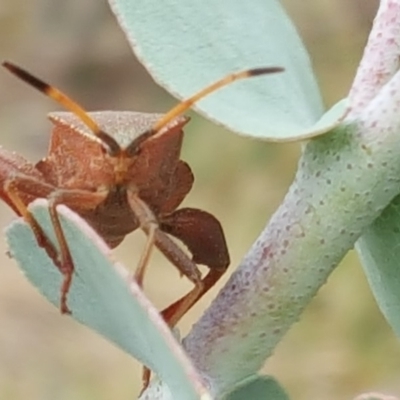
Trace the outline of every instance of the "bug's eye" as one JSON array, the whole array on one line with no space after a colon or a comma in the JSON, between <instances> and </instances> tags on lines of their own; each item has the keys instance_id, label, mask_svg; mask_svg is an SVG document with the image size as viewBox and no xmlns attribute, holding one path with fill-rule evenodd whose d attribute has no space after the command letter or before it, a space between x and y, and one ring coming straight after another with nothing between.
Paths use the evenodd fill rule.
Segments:
<instances>
[{"instance_id":1,"label":"bug's eye","mask_svg":"<svg viewBox=\"0 0 400 400\"><path fill-rule=\"evenodd\" d=\"M135 157L139 155L142 151L142 149L140 145L140 144L131 148L129 148L129 156L131 157Z\"/></svg>"},{"instance_id":2,"label":"bug's eye","mask_svg":"<svg viewBox=\"0 0 400 400\"><path fill-rule=\"evenodd\" d=\"M123 152L123 151L119 145L113 145L115 144L110 145L109 143L103 142L101 143L101 147L103 155L107 155L111 157L119 157Z\"/></svg>"},{"instance_id":3,"label":"bug's eye","mask_svg":"<svg viewBox=\"0 0 400 400\"><path fill-rule=\"evenodd\" d=\"M101 150L103 154L104 155L108 154L109 156L110 152L110 150L104 143L101 147Z\"/></svg>"}]
</instances>

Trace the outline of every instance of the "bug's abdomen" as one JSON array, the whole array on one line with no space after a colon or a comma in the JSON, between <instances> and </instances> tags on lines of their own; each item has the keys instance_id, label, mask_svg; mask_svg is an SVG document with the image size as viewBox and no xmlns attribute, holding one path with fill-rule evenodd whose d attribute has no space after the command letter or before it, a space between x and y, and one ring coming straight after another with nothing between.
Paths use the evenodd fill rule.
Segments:
<instances>
[{"instance_id":1,"label":"bug's abdomen","mask_svg":"<svg viewBox=\"0 0 400 400\"><path fill-rule=\"evenodd\" d=\"M80 215L89 223L111 248L113 248L120 244L126 235L138 228L139 224L128 203L125 189L121 188L117 188L108 195L104 202L101 203L98 207L93 210L80 212Z\"/></svg>"}]
</instances>

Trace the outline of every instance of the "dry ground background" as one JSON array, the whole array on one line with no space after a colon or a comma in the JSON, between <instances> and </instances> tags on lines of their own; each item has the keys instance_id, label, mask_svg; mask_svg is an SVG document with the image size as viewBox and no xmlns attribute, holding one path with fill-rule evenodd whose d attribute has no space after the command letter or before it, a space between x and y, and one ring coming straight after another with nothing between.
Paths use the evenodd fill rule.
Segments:
<instances>
[{"instance_id":1,"label":"dry ground background","mask_svg":"<svg viewBox=\"0 0 400 400\"><path fill-rule=\"evenodd\" d=\"M43 0L0 0L0 58L15 61L61 87L89 109L125 109L153 111L167 110L175 101L153 83L143 68L137 63L104 0L69 1ZM58 313L26 281L14 264L4 254L6 250L4 239L0 240L0 400L133 399L138 389L139 367L136 362L94 333ZM329 400L350 399L362 390L380 390L400 394L400 346L377 309L355 255L351 253L335 272L268 362L264 370L278 377L295 400ZM232 270L281 200L293 176L299 153L298 144L274 145L243 139L218 128L196 116L188 127L183 156L189 161L196 175L196 185L185 203L212 211L223 223L232 255ZM329 106L345 95L351 82L377 6L377 0L286 0L287 5L312 55L326 101ZM33 161L45 155L50 127L44 115L58 106L0 70L0 109L1 143L4 147L19 151ZM189 287L162 258L154 257L152 271L145 285L149 295L161 308ZM131 236L116 253L129 265L134 266L143 241L140 234ZM186 332L215 294L215 290L183 321L182 330ZM0 226L4 227L13 217L9 209L0 205Z\"/></svg>"}]
</instances>

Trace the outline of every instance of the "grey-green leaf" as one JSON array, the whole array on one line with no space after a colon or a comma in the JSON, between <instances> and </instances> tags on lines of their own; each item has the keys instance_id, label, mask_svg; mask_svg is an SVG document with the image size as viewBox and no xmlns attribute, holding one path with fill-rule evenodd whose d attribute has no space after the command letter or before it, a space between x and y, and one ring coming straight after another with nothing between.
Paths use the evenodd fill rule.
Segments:
<instances>
[{"instance_id":1,"label":"grey-green leaf","mask_svg":"<svg viewBox=\"0 0 400 400\"><path fill-rule=\"evenodd\" d=\"M74 318L93 329L154 370L170 389L174 399L186 400L191 399L196 400L207 397L207 392L193 367L156 310L134 282L128 283L126 270L122 265L111 262L108 249L104 243L84 221L63 205L58 207L64 232L73 257L75 268L72 285L68 298L68 305ZM6 232L11 254L16 260L28 278L48 300L58 307L62 277L43 249L38 246L30 228L20 218L9 226ZM47 202L41 199L33 203L31 208L36 218L54 243L54 233L49 218Z\"/></svg>"},{"instance_id":2,"label":"grey-green leaf","mask_svg":"<svg viewBox=\"0 0 400 400\"><path fill-rule=\"evenodd\" d=\"M110 0L111 6L135 53L158 83L178 98L186 98L229 73L262 66L280 66L286 68L283 73L268 75L237 82L209 96L194 107L208 118L238 133L274 141L286 141L315 136L332 129L345 115L346 110L343 105L322 122L318 123L323 113L323 106L308 55L292 23L277 0L249 0L243 1L221 0L192 0L188 1L174 0Z\"/></svg>"},{"instance_id":3,"label":"grey-green leaf","mask_svg":"<svg viewBox=\"0 0 400 400\"><path fill-rule=\"evenodd\" d=\"M278 382L274 378L267 376L257 376L249 379L241 386L232 393L227 396L225 400L289 400L288 396Z\"/></svg>"},{"instance_id":4,"label":"grey-green leaf","mask_svg":"<svg viewBox=\"0 0 400 400\"><path fill-rule=\"evenodd\" d=\"M400 196L398 196L392 202L367 230L357 242L356 248L359 253L370 286L373 292L380 309L394 330L398 337L400 337Z\"/></svg>"},{"instance_id":5,"label":"grey-green leaf","mask_svg":"<svg viewBox=\"0 0 400 400\"><path fill-rule=\"evenodd\" d=\"M375 392L371 392L369 393L365 393L358 396L353 400L399 400L398 397L381 393Z\"/></svg>"}]
</instances>

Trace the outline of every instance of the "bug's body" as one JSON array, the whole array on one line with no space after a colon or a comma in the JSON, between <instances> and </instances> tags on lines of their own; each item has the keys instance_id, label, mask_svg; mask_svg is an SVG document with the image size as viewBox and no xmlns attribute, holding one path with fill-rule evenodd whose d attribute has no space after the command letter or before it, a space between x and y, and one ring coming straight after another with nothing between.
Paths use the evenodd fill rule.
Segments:
<instances>
[{"instance_id":1,"label":"bug's body","mask_svg":"<svg viewBox=\"0 0 400 400\"><path fill-rule=\"evenodd\" d=\"M77 117L70 113L53 113L49 116L55 125L50 142L49 155L37 164L37 169L42 173L45 180L57 188L86 190L92 192L103 192L107 197L94 209L88 209L71 206L71 208L88 221L111 247L117 246L126 235L139 227L139 223L127 200L126 190L136 191L138 195L149 207L155 215L170 213L179 205L192 186L193 177L188 165L179 159L183 135L182 127L187 122L186 118L181 117L171 123L159 138L141 143L140 154L123 161L127 167L123 174L124 181L118 182L115 157L110 157L104 150L98 140ZM160 114L149 114L130 112L114 112L110 111L89 113L102 129L115 138L123 148L148 129L160 118Z\"/></svg>"},{"instance_id":2,"label":"bug's body","mask_svg":"<svg viewBox=\"0 0 400 400\"><path fill-rule=\"evenodd\" d=\"M87 113L82 107L60 91L13 64L6 62L2 65L23 80L69 109L70 113L53 113L50 118L54 124L48 155L34 166L19 155L0 148L0 197L30 225L39 245L44 248L64 277L60 293L60 308L63 313L68 313L67 296L73 277L74 265L68 244L65 238L56 208L58 204L65 204L86 220L111 247L116 247L126 235L140 227L147 234L147 242L135 275L137 282L141 286L151 250L154 245L187 277L195 284L195 288L161 313L169 325L173 326L220 277L229 265L229 255L221 225L215 217L204 211L192 208L177 209L190 190L194 179L189 166L179 158L183 136L182 128L189 120L180 115L202 97L238 79L282 71L281 67L257 68L229 75L202 90L176 106L165 115L128 112L107 112ZM37 198L47 198L49 202L49 212L59 246L59 251L50 240L28 209L28 205ZM185 244L191 254L191 258L171 239L169 235L176 237ZM196 264L205 264L210 270L203 279ZM149 379L148 369L144 376L145 387Z\"/></svg>"},{"instance_id":3,"label":"bug's body","mask_svg":"<svg viewBox=\"0 0 400 400\"><path fill-rule=\"evenodd\" d=\"M105 111L88 113L103 131L115 139L121 150L117 156L108 154L101 142L73 113L61 112L49 114L54 126L47 156L34 165L17 154L0 149L0 197L10 205L18 215L24 215L25 209L34 199L41 197L52 199L54 210L57 204L64 204L79 214L93 227L112 249L120 244L126 235L140 227L148 234L152 226L156 226L150 245L154 243L179 270L197 285L197 292L184 307L179 300L166 311L166 317L173 326L182 315L183 309L205 290L195 263L204 264L214 269L212 283L224 272L229 263L229 257L224 236L219 222L210 214L198 209L186 208L176 210L191 189L194 178L189 166L179 158L183 137L183 127L189 120L185 117L177 117L156 134L141 141L141 135L150 129L162 115L156 114ZM72 260L68 261L69 251L65 243L65 255L55 256L57 252L38 227L32 226L40 244L45 248L63 273L69 276L62 289L62 312L68 312L66 300L73 269ZM176 237L185 243L192 254L191 261L165 233ZM125 155L124 150L136 140L137 145L132 154ZM138 279L141 283L148 256L146 253ZM52 217L57 232L57 215L54 211ZM61 248L64 240L61 230ZM22 208L15 200L21 200Z\"/></svg>"},{"instance_id":4,"label":"bug's body","mask_svg":"<svg viewBox=\"0 0 400 400\"><path fill-rule=\"evenodd\" d=\"M69 109L70 113L54 113L50 117L55 126L52 135L47 157L33 165L17 154L0 149L0 196L18 214L22 216L31 227L39 245L45 249L64 277L61 293L61 312L68 312L67 296L72 280L74 265L56 209L58 204L64 204L86 219L111 247L117 246L128 233L140 227L147 235L147 242L135 275L137 282L141 285L151 250L154 245L187 277L196 285L195 289L166 309L162 314L172 327L196 301L217 281L229 265L229 257L224 235L220 224L216 218L202 210L190 208L177 209L192 187L194 177L188 165L179 158L183 136L182 128L189 120L180 115L197 101L221 87L239 79L283 71L280 67L258 68L231 74L200 91L190 98L182 102L164 115L127 112L107 112L87 113L82 107L60 91L13 64L6 62L2 65L23 80ZM59 251L48 238L27 207L35 198L47 198L49 202L49 211L59 246ZM185 244L191 254L191 259L168 235L176 237ZM211 271L202 279L197 264L207 265Z\"/></svg>"}]
</instances>

